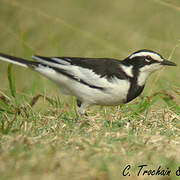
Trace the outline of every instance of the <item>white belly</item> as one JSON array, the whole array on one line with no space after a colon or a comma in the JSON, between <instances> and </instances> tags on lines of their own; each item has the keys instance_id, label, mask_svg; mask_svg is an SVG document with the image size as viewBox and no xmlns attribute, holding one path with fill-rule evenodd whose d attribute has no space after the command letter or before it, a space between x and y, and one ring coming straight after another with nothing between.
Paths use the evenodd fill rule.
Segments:
<instances>
[{"instance_id":1,"label":"white belly","mask_svg":"<svg viewBox=\"0 0 180 180\"><path fill-rule=\"evenodd\" d=\"M53 69L46 67L40 67L35 70L44 75L56 83L62 92L66 94L72 95L76 97L81 101L86 103L90 105L117 105L122 103L125 102L127 97L128 91L130 87L130 82L127 80L117 79L119 78L114 78L110 81L109 81L105 78L98 78L97 81L92 81L94 86L99 86L103 88L103 90L96 88L91 87L87 85L72 79L62 74L58 73L58 76L56 73Z\"/></svg>"},{"instance_id":2,"label":"white belly","mask_svg":"<svg viewBox=\"0 0 180 180\"><path fill-rule=\"evenodd\" d=\"M110 82L108 86L104 86L104 90L100 90L95 88L92 88L88 86L72 80L71 81L68 87L65 87L68 89L69 93L76 97L83 102L87 102L88 104L95 105L118 105L124 103L126 100L128 91L130 87L130 82L125 80L114 79L112 82Z\"/></svg>"}]
</instances>

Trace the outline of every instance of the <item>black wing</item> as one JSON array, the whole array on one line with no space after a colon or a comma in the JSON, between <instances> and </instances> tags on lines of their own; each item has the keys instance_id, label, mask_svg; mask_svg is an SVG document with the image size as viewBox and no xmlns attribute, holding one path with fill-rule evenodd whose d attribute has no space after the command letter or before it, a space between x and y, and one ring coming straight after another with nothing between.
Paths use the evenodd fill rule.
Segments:
<instances>
[{"instance_id":1,"label":"black wing","mask_svg":"<svg viewBox=\"0 0 180 180\"><path fill-rule=\"evenodd\" d=\"M98 75L100 75L100 77L104 77L108 79L108 80L114 78L112 77L116 77L120 79L125 79L129 78L127 76L121 68L120 65L122 64L120 60L113 59L107 58L91 58L73 57L47 57L37 56L33 56L33 58L40 62L49 65L50 67L52 63L52 67L56 67L56 64L67 65L72 65L80 67L91 70Z\"/></svg>"}]
</instances>

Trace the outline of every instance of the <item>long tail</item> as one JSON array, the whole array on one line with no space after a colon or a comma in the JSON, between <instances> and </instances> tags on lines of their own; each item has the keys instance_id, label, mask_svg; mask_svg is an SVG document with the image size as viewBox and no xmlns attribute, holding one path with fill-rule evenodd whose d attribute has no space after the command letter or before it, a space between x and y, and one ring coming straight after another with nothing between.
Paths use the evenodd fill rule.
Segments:
<instances>
[{"instance_id":1,"label":"long tail","mask_svg":"<svg viewBox=\"0 0 180 180\"><path fill-rule=\"evenodd\" d=\"M21 58L16 57L1 53L0 54L0 60L3 61L10 63L12 63L20 66L27 67L37 66L39 63L31 61L26 60Z\"/></svg>"}]
</instances>

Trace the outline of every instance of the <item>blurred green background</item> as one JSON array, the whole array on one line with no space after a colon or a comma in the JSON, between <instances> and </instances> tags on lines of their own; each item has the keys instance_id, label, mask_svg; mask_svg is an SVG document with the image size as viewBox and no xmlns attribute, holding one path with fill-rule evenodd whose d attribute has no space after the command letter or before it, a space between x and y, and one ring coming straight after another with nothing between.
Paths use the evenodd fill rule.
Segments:
<instances>
[{"instance_id":1,"label":"blurred green background","mask_svg":"<svg viewBox=\"0 0 180 180\"><path fill-rule=\"evenodd\" d=\"M34 0L0 0L0 43L0 52L7 53L12 55L31 59L31 54L37 54L47 56L75 56L98 57L109 57L122 59L137 50L146 48L156 51L168 58L180 39L180 7L180 1L161 0L112 0L114 1L96 0L48 0L44 1L40 0L32 1ZM14 66L14 72L16 81L17 91L21 93L28 93L32 94L41 93L48 93L48 95L55 95L59 93L58 89L50 82L36 73L26 69ZM167 68L158 74L157 72L150 78L145 90L145 94L161 89L180 87L180 66L173 68ZM8 90L7 67L6 63L0 62L0 89L4 91ZM179 64L180 48L176 48L171 60ZM158 79L157 83L152 83Z\"/></svg>"}]
</instances>

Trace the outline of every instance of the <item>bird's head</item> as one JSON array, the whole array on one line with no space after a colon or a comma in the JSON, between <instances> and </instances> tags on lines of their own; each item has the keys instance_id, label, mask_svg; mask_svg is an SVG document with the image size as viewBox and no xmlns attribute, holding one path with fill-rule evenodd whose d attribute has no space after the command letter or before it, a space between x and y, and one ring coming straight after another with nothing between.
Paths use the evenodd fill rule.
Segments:
<instances>
[{"instance_id":1,"label":"bird's head","mask_svg":"<svg viewBox=\"0 0 180 180\"><path fill-rule=\"evenodd\" d=\"M143 86L145 84L146 80L152 72L156 71L160 69L165 66L176 66L176 64L175 63L170 61L163 58L160 54L150 50L140 50L135 52L125 59L123 62L124 65L130 67L133 71L134 76L133 77L137 78L137 82L139 86ZM126 69L128 69L127 67Z\"/></svg>"},{"instance_id":2,"label":"bird's head","mask_svg":"<svg viewBox=\"0 0 180 180\"><path fill-rule=\"evenodd\" d=\"M130 55L126 60L129 65L133 65L136 68L141 72L147 72L151 73L162 68L164 66L176 66L176 64L175 63L170 61L163 58L160 54L150 50L139 50Z\"/></svg>"}]
</instances>

